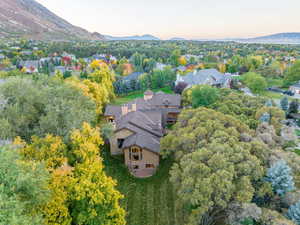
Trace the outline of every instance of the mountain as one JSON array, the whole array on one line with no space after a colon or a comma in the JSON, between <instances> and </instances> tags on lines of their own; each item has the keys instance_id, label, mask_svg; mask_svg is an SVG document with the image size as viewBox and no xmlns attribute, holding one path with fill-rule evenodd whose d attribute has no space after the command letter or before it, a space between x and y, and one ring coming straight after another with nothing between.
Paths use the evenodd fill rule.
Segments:
<instances>
[{"instance_id":1,"label":"mountain","mask_svg":"<svg viewBox=\"0 0 300 225\"><path fill-rule=\"evenodd\" d=\"M187 39L179 37L175 37L168 40L173 41L184 41Z\"/></svg>"},{"instance_id":2,"label":"mountain","mask_svg":"<svg viewBox=\"0 0 300 225\"><path fill-rule=\"evenodd\" d=\"M300 44L300 32L296 32L292 33L281 33L265 36L253 38L245 39L238 40L238 41L248 43L261 43L280 44Z\"/></svg>"},{"instance_id":3,"label":"mountain","mask_svg":"<svg viewBox=\"0 0 300 225\"><path fill-rule=\"evenodd\" d=\"M152 35L146 34L147 35L138 36L140 35L133 36L117 37L106 35L103 36L108 40L146 40L144 41L149 40L160 40L160 39Z\"/></svg>"},{"instance_id":4,"label":"mountain","mask_svg":"<svg viewBox=\"0 0 300 225\"><path fill-rule=\"evenodd\" d=\"M71 40L78 39L97 40L101 40L105 39L101 34L97 33L91 33L84 29L73 25L61 18L56 15L40 4L34 0L0 0L0 37L23 37L32 39L43 40Z\"/></svg>"}]
</instances>

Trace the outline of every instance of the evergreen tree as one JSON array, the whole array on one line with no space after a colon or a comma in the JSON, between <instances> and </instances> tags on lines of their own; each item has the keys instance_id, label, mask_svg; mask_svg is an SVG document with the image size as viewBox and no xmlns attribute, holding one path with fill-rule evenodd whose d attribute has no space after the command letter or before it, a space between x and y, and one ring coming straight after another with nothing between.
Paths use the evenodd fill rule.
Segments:
<instances>
[{"instance_id":1,"label":"evergreen tree","mask_svg":"<svg viewBox=\"0 0 300 225\"><path fill-rule=\"evenodd\" d=\"M271 99L268 99L265 104L266 107L273 107L273 103Z\"/></svg>"},{"instance_id":2,"label":"evergreen tree","mask_svg":"<svg viewBox=\"0 0 300 225\"><path fill-rule=\"evenodd\" d=\"M272 186L275 193L282 196L286 193L295 189L294 183L292 175L291 169L284 160L279 160L281 161L276 162L272 167L268 169L267 174L266 181L270 182Z\"/></svg>"},{"instance_id":3,"label":"evergreen tree","mask_svg":"<svg viewBox=\"0 0 300 225\"><path fill-rule=\"evenodd\" d=\"M300 200L299 202L289 207L291 208L288 209L287 216L287 217L293 221L297 224L300 225Z\"/></svg>"},{"instance_id":4,"label":"evergreen tree","mask_svg":"<svg viewBox=\"0 0 300 225\"><path fill-rule=\"evenodd\" d=\"M288 111L289 114L294 114L298 113L298 111L299 105L298 100L294 100L290 103Z\"/></svg>"},{"instance_id":5,"label":"evergreen tree","mask_svg":"<svg viewBox=\"0 0 300 225\"><path fill-rule=\"evenodd\" d=\"M265 113L261 116L259 120L262 122L269 123L270 122L270 118L271 118L270 114L266 112L267 113Z\"/></svg>"},{"instance_id":6,"label":"evergreen tree","mask_svg":"<svg viewBox=\"0 0 300 225\"><path fill-rule=\"evenodd\" d=\"M282 110L287 111L288 109L288 99L286 96L282 98L280 102L281 108Z\"/></svg>"}]
</instances>

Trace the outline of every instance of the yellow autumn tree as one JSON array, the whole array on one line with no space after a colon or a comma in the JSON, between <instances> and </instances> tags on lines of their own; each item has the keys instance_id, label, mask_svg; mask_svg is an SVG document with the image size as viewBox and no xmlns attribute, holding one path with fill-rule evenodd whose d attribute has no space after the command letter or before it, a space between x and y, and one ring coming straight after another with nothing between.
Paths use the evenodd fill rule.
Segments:
<instances>
[{"instance_id":1,"label":"yellow autumn tree","mask_svg":"<svg viewBox=\"0 0 300 225\"><path fill-rule=\"evenodd\" d=\"M226 65L224 63L220 63L219 65L218 63L218 69L220 73L225 73L226 71Z\"/></svg>"},{"instance_id":2,"label":"yellow autumn tree","mask_svg":"<svg viewBox=\"0 0 300 225\"><path fill-rule=\"evenodd\" d=\"M125 212L119 205L119 200L124 197L115 189L116 183L112 178L107 176L104 171L103 161L99 153L100 148L104 143L100 136L100 131L91 127L88 123L84 123L82 129L74 131L71 136L71 148L75 159L73 172L76 185L74 187L72 194L72 201L71 205L73 221L74 224L83 225L92 225L96 224L107 225L125 225Z\"/></svg>"},{"instance_id":3,"label":"yellow autumn tree","mask_svg":"<svg viewBox=\"0 0 300 225\"><path fill-rule=\"evenodd\" d=\"M15 138L14 144L21 147L20 152L23 157L28 160L32 160L37 161L44 162L47 169L51 175L50 182L49 180L48 188L51 192L51 198L45 205L41 206L40 211L43 216L44 224L51 225L70 225L72 220L71 216L69 212L69 192L73 186L72 169L68 166L67 162L66 153L66 146L60 137L55 137L51 135L47 135L45 138L33 137L31 144L27 144L19 138Z\"/></svg>"},{"instance_id":4,"label":"yellow autumn tree","mask_svg":"<svg viewBox=\"0 0 300 225\"><path fill-rule=\"evenodd\" d=\"M90 66L93 70L100 69L103 64L106 64L101 60L93 60L90 65Z\"/></svg>"},{"instance_id":5,"label":"yellow autumn tree","mask_svg":"<svg viewBox=\"0 0 300 225\"><path fill-rule=\"evenodd\" d=\"M50 135L48 135L44 138L41 138L34 136L32 138L31 144L26 145L21 149L20 150L21 154L27 159L36 160L45 162L46 167L50 172L58 168L64 164L67 160L65 156L66 151L66 147L61 138ZM15 143L17 143L17 140L15 140Z\"/></svg>"},{"instance_id":6,"label":"yellow autumn tree","mask_svg":"<svg viewBox=\"0 0 300 225\"><path fill-rule=\"evenodd\" d=\"M185 65L187 64L187 61L185 57L183 56L181 56L178 60L179 64L184 66Z\"/></svg>"},{"instance_id":7,"label":"yellow autumn tree","mask_svg":"<svg viewBox=\"0 0 300 225\"><path fill-rule=\"evenodd\" d=\"M114 98L115 97L114 92L113 82L115 81L115 75L113 71L111 71L109 67L105 64L104 64L100 67L102 68L97 69L92 73L88 74L88 79L101 85L108 91L109 96L110 100Z\"/></svg>"},{"instance_id":8,"label":"yellow autumn tree","mask_svg":"<svg viewBox=\"0 0 300 225\"><path fill-rule=\"evenodd\" d=\"M88 97L94 101L96 105L96 111L97 115L101 115L103 111L105 105L110 102L109 93L109 92L104 85L94 82L88 79L82 80L77 79L79 78L71 77L65 81L74 87L82 91L83 95L87 96Z\"/></svg>"}]
</instances>

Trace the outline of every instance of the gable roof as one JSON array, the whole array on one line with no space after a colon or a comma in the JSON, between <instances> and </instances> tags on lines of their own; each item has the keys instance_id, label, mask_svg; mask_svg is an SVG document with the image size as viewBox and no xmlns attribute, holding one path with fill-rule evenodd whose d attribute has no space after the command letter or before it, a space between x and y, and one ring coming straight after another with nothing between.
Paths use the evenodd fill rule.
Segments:
<instances>
[{"instance_id":1,"label":"gable roof","mask_svg":"<svg viewBox=\"0 0 300 225\"><path fill-rule=\"evenodd\" d=\"M126 104L126 107L128 107L128 113L122 116L122 106L118 106L108 105L105 110L105 116L114 116L115 118L116 129L115 132L125 129L129 130L133 132L133 134L125 139L123 145L123 149L135 145L148 150L155 153L160 153L160 138L164 136L163 122L168 112L180 113L179 109L181 101L181 96L177 94L177 95L166 94L161 92L155 93L149 91L148 95L149 94L153 93L153 98L146 100L143 98L138 98ZM160 107L165 105L174 106L169 108L165 107ZM136 107L132 107L135 103Z\"/></svg>"},{"instance_id":2,"label":"gable roof","mask_svg":"<svg viewBox=\"0 0 300 225\"><path fill-rule=\"evenodd\" d=\"M214 85L226 83L225 82L230 78L225 75L221 73L215 69L206 69L204 70L196 71L189 73L188 74L184 76L180 76L177 78L177 82L184 82L188 84L189 85L210 84L214 84Z\"/></svg>"},{"instance_id":3,"label":"gable roof","mask_svg":"<svg viewBox=\"0 0 300 225\"><path fill-rule=\"evenodd\" d=\"M135 134L130 136L131 137L126 138L123 144L123 148L128 148L135 145L148 150L159 154L160 150L160 139L154 136L143 133L139 133Z\"/></svg>"},{"instance_id":4,"label":"gable roof","mask_svg":"<svg viewBox=\"0 0 300 225\"><path fill-rule=\"evenodd\" d=\"M136 110L138 111L149 110L157 108L157 106L162 106L166 105L176 107L180 107L181 103L181 96L178 94L166 94L162 92L156 92L158 93L153 93L153 97L152 98L148 100L144 100L144 98L138 98L134 100L127 103L126 105L131 109L133 104L136 104ZM104 116L114 116L117 118L121 116L122 115L121 106L109 105L108 105L105 110Z\"/></svg>"}]
</instances>

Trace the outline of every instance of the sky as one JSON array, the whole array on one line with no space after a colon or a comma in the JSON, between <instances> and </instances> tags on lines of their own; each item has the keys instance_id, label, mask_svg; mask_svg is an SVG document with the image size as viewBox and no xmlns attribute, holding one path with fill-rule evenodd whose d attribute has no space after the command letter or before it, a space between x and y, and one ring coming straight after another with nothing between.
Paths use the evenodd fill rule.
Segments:
<instances>
[{"instance_id":1,"label":"sky","mask_svg":"<svg viewBox=\"0 0 300 225\"><path fill-rule=\"evenodd\" d=\"M189 39L241 38L252 37L284 32L300 32L300 0L190 0L83 0L36 0L50 10L74 25L79 26L93 32L98 32L102 34L116 36L125 36L149 34L156 36L163 39L168 39L174 37L181 37Z\"/></svg>"}]
</instances>

